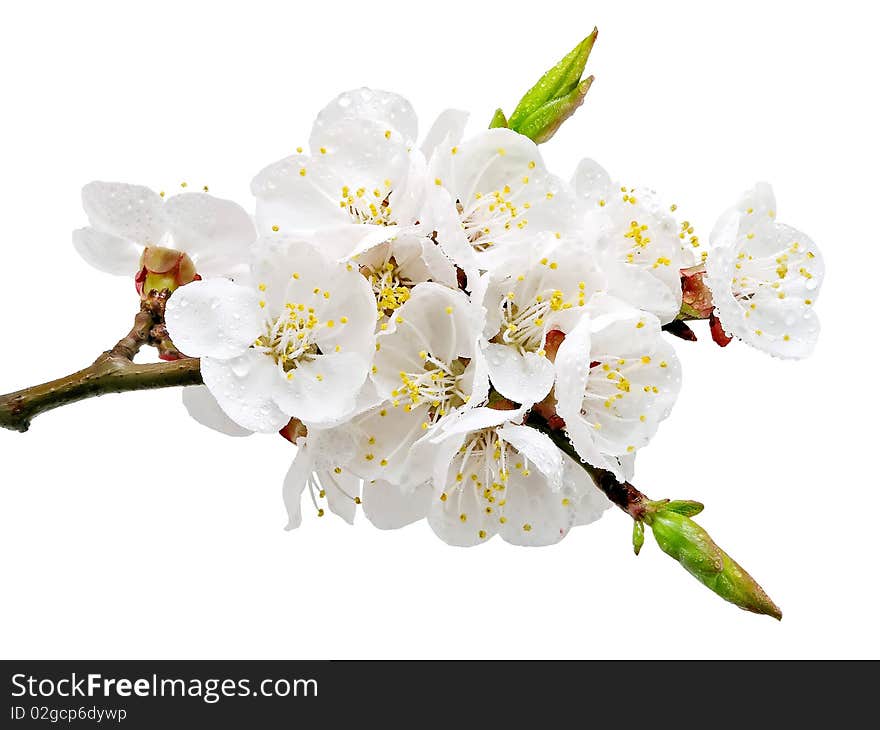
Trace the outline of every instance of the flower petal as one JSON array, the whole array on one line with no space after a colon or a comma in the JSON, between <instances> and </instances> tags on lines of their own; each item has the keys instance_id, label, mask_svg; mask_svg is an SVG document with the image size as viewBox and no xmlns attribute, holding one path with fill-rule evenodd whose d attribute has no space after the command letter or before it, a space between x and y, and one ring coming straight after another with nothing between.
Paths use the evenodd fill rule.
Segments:
<instances>
[{"instance_id":1,"label":"flower petal","mask_svg":"<svg viewBox=\"0 0 880 730\"><path fill-rule=\"evenodd\" d=\"M282 496L288 515L288 522L285 529L290 530L298 528L302 522L302 511L301 504L302 494L312 474L312 462L304 447L305 439L300 439L298 444L299 448L283 483Z\"/></svg>"},{"instance_id":2,"label":"flower petal","mask_svg":"<svg viewBox=\"0 0 880 730\"><path fill-rule=\"evenodd\" d=\"M504 523L500 525L499 533L506 542L517 545L538 547L555 544L564 538L573 524L575 515L574 504L569 497L563 495L549 487L547 478L539 471L531 470L526 474L518 470L511 470L505 489Z\"/></svg>"},{"instance_id":3,"label":"flower petal","mask_svg":"<svg viewBox=\"0 0 880 730\"><path fill-rule=\"evenodd\" d=\"M388 402L352 420L351 428L357 445L355 456L348 468L367 480L385 480L408 489L422 483L430 477L432 466L431 460L425 456L432 448L425 438L426 430L423 425L428 417L428 405L422 405L408 410L403 407L394 407Z\"/></svg>"},{"instance_id":4,"label":"flower petal","mask_svg":"<svg viewBox=\"0 0 880 730\"><path fill-rule=\"evenodd\" d=\"M261 332L263 324L258 295L252 290L225 279L210 279L203 281L197 281L176 290L169 300L166 309L166 322L170 336L180 350L192 356L227 359L242 354L255 340Z\"/></svg>"},{"instance_id":5,"label":"flower petal","mask_svg":"<svg viewBox=\"0 0 880 730\"><path fill-rule=\"evenodd\" d=\"M586 202L595 203L609 195L613 184L609 173L593 159L584 158L579 162L572 179L572 185L578 198Z\"/></svg>"},{"instance_id":6,"label":"flower petal","mask_svg":"<svg viewBox=\"0 0 880 730\"><path fill-rule=\"evenodd\" d=\"M314 360L300 363L295 369L285 373L273 365L275 377L271 384L271 393L274 401L282 411L310 426L314 425L326 427L337 424L355 411L359 391L367 376L369 362L359 354L344 352L331 354L319 355ZM263 356L270 363L270 358Z\"/></svg>"},{"instance_id":7,"label":"flower petal","mask_svg":"<svg viewBox=\"0 0 880 730\"><path fill-rule=\"evenodd\" d=\"M297 154L273 163L262 170L251 183L251 190L256 199L256 214L257 226L261 234L267 234L277 231L287 234L311 230L324 226L351 222L350 216L339 204L339 192L343 183L333 166L323 157L314 159L306 155Z\"/></svg>"},{"instance_id":8,"label":"flower petal","mask_svg":"<svg viewBox=\"0 0 880 730\"><path fill-rule=\"evenodd\" d=\"M128 240L88 227L73 231L73 244L75 249L86 262L100 271L114 275L123 276L134 276L138 270L139 259L144 248Z\"/></svg>"},{"instance_id":9,"label":"flower petal","mask_svg":"<svg viewBox=\"0 0 880 730\"><path fill-rule=\"evenodd\" d=\"M570 498L575 506L574 526L580 526L589 524L599 519L606 510L613 505L604 494L595 484L584 468L567 455L563 455L563 470L564 492L571 495ZM631 478L629 466L623 466L624 470L627 474L627 478ZM626 461L631 461L631 457L625 457Z\"/></svg>"},{"instance_id":10,"label":"flower petal","mask_svg":"<svg viewBox=\"0 0 880 730\"><path fill-rule=\"evenodd\" d=\"M450 146L460 144L469 116L468 112L456 109L445 109L437 118L426 135L421 146L421 150L427 160L430 161L437 147L442 143Z\"/></svg>"},{"instance_id":11,"label":"flower petal","mask_svg":"<svg viewBox=\"0 0 880 730\"><path fill-rule=\"evenodd\" d=\"M463 547L471 547L485 542L497 533L499 524L498 517L493 513L487 513L476 488L468 481L464 486L447 492L443 492L440 498L435 498L428 514L428 522L435 534L448 544Z\"/></svg>"},{"instance_id":12,"label":"flower petal","mask_svg":"<svg viewBox=\"0 0 880 730\"><path fill-rule=\"evenodd\" d=\"M431 505L432 493L430 482L423 483L411 490L404 490L384 480L366 481L363 490L363 510L367 518L376 528L384 530L398 529L422 519L427 515Z\"/></svg>"},{"instance_id":13,"label":"flower petal","mask_svg":"<svg viewBox=\"0 0 880 730\"><path fill-rule=\"evenodd\" d=\"M559 492L562 487L563 465L562 458L563 454L548 436L535 429L528 426L515 425L508 423L499 429L498 433L505 441L511 445L545 476L548 489L554 492Z\"/></svg>"},{"instance_id":14,"label":"flower petal","mask_svg":"<svg viewBox=\"0 0 880 730\"><path fill-rule=\"evenodd\" d=\"M162 214L177 249L186 252L196 261L198 272L204 276L220 276L247 261L249 248L256 238L256 231L250 216L242 207L233 201L217 198L204 193L183 193L170 197L165 203Z\"/></svg>"},{"instance_id":15,"label":"flower petal","mask_svg":"<svg viewBox=\"0 0 880 730\"><path fill-rule=\"evenodd\" d=\"M341 262L350 260L392 239L398 234L399 230L398 226L390 226L354 223L343 223L316 229L309 237L317 248L328 257Z\"/></svg>"},{"instance_id":16,"label":"flower petal","mask_svg":"<svg viewBox=\"0 0 880 730\"><path fill-rule=\"evenodd\" d=\"M238 357L226 361L203 356L201 363L201 371L204 382L223 410L232 420L248 430L264 433L277 432L289 422L291 416L280 410L271 397L274 382L278 377L278 371L269 358L254 350L249 350Z\"/></svg>"},{"instance_id":17,"label":"flower petal","mask_svg":"<svg viewBox=\"0 0 880 730\"><path fill-rule=\"evenodd\" d=\"M484 349L490 379L496 390L506 398L521 404L533 404L539 402L551 391L555 375L553 365L545 356L532 352L520 353L515 347L490 342Z\"/></svg>"},{"instance_id":18,"label":"flower petal","mask_svg":"<svg viewBox=\"0 0 880 730\"><path fill-rule=\"evenodd\" d=\"M385 130L398 134L410 147L415 142L418 132L418 124L417 117L410 102L395 93L364 87L344 92L331 101L318 115L313 126L309 142L313 154L317 154L320 148L327 144L328 131L342 122L368 120Z\"/></svg>"},{"instance_id":19,"label":"flower petal","mask_svg":"<svg viewBox=\"0 0 880 730\"><path fill-rule=\"evenodd\" d=\"M331 512L340 517L348 523L353 525L356 512L356 499L360 497L362 480L358 477L343 469L328 471L324 471L317 474L318 481L322 487Z\"/></svg>"},{"instance_id":20,"label":"flower petal","mask_svg":"<svg viewBox=\"0 0 880 730\"><path fill-rule=\"evenodd\" d=\"M164 225L161 214L162 198L155 192L143 186L95 181L84 186L82 193L83 207L92 227L102 232L114 235L131 241L143 247L158 244L164 232Z\"/></svg>"},{"instance_id":21,"label":"flower petal","mask_svg":"<svg viewBox=\"0 0 880 730\"><path fill-rule=\"evenodd\" d=\"M236 437L250 436L253 432L240 426L226 415L208 388L204 386L185 387L182 392L182 398L183 404L190 416L200 424L225 435Z\"/></svg>"}]
</instances>

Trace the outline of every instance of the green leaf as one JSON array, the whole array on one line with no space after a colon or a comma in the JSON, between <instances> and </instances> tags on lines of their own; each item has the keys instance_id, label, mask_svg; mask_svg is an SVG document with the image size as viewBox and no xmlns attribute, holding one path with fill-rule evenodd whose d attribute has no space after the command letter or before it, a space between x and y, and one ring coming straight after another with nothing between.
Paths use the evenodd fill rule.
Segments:
<instances>
[{"instance_id":1,"label":"green leaf","mask_svg":"<svg viewBox=\"0 0 880 730\"><path fill-rule=\"evenodd\" d=\"M503 110L499 107L495 112L490 123L489 127L490 129L497 128L508 128L508 121L504 114Z\"/></svg>"},{"instance_id":2,"label":"green leaf","mask_svg":"<svg viewBox=\"0 0 880 730\"><path fill-rule=\"evenodd\" d=\"M704 505L698 502L689 500L674 500L663 505L663 509L674 512L687 517L692 517L703 511Z\"/></svg>"},{"instance_id":3,"label":"green leaf","mask_svg":"<svg viewBox=\"0 0 880 730\"><path fill-rule=\"evenodd\" d=\"M508 127L521 132L520 126L541 108L554 101L569 96L579 83L599 31L595 27L593 32L580 43L559 62L544 74L541 78L522 98L514 111L510 116Z\"/></svg>"}]
</instances>

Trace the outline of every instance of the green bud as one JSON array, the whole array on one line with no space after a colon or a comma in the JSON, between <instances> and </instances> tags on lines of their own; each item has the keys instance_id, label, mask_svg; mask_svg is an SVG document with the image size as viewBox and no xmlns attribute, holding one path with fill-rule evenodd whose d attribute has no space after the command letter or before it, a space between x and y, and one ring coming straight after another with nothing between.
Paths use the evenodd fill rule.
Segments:
<instances>
[{"instance_id":1,"label":"green bud","mask_svg":"<svg viewBox=\"0 0 880 730\"><path fill-rule=\"evenodd\" d=\"M649 513L646 518L661 549L676 560L697 579L721 597L745 610L781 619L782 613L757 582L714 542L705 530L676 509L681 509L681 505L697 505L702 508L698 503L679 502L666 504Z\"/></svg>"},{"instance_id":2,"label":"green bud","mask_svg":"<svg viewBox=\"0 0 880 730\"><path fill-rule=\"evenodd\" d=\"M497 128L508 128L508 121L504 114L503 110L499 107L495 112L490 123L489 127L490 129Z\"/></svg>"},{"instance_id":3,"label":"green bud","mask_svg":"<svg viewBox=\"0 0 880 730\"><path fill-rule=\"evenodd\" d=\"M633 524L633 533L632 537L633 547L635 555L639 555L641 549L644 543L645 538L644 531L644 523L637 519Z\"/></svg>"},{"instance_id":4,"label":"green bud","mask_svg":"<svg viewBox=\"0 0 880 730\"><path fill-rule=\"evenodd\" d=\"M528 137L538 144L548 141L565 121L581 106L594 78L590 76L579 83L570 93L565 96L551 101L539 108L515 128L516 131Z\"/></svg>"},{"instance_id":5,"label":"green bud","mask_svg":"<svg viewBox=\"0 0 880 730\"><path fill-rule=\"evenodd\" d=\"M580 43L558 63L543 75L539 81L524 95L508 120L507 126L539 143L549 140L560 126L581 104L594 78L581 79L586 64L598 34L597 28Z\"/></svg>"}]
</instances>

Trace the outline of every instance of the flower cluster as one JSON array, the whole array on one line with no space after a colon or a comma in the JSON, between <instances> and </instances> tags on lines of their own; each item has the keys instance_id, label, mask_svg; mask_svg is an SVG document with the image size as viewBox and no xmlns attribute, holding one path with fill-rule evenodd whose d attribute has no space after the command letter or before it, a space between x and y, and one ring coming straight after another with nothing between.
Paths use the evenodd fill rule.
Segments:
<instances>
[{"instance_id":1,"label":"flower cluster","mask_svg":"<svg viewBox=\"0 0 880 730\"><path fill-rule=\"evenodd\" d=\"M144 187L93 182L83 192L90 227L73 234L77 249L87 261L109 273L140 275L141 287L173 279L165 324L178 350L199 359L204 387L185 390L185 405L200 422L232 435L281 432L299 447L283 488L291 528L300 525L305 491L319 516L328 510L351 522L359 504L373 525L390 530L424 518L445 542L469 547L497 535L516 545L549 545L562 539L572 527L597 520L609 503L590 477L602 469L622 481L631 477L636 452L648 443L675 403L682 379L679 361L663 328L688 312L682 297L683 270L705 277L709 301L726 332L779 357L803 357L815 343L819 325L812 308L822 279L821 256L809 238L775 221L775 204L769 186L759 185L721 218L711 236L712 250L703 255L692 226L648 189L619 184L593 160L582 160L569 183L549 172L534 141L508 128L495 128L465 138L466 113L446 110L419 141L417 117L408 101L391 93L360 88L340 95L318 114L306 148L264 168L254 179L255 221L236 205L201 193L181 193L166 200Z\"/></svg>"}]
</instances>

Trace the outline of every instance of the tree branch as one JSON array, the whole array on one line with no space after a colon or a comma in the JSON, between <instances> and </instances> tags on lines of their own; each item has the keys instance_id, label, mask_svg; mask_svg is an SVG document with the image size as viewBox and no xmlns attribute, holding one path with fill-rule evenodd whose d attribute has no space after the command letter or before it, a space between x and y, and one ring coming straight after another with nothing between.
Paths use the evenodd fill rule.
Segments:
<instances>
[{"instance_id":1,"label":"tree branch","mask_svg":"<svg viewBox=\"0 0 880 730\"><path fill-rule=\"evenodd\" d=\"M144 345L153 344L160 348L160 354L167 353L173 347L164 330L164 309L168 293L152 291L142 303L130 332L113 347L100 355L90 366L64 377L39 385L23 389L0 397L0 427L21 432L27 431L33 418L52 409L85 399L106 394L180 386L199 385L202 381L198 358L182 358L169 362L142 364L133 363L133 359ZM154 338L157 332L164 333L164 338L157 343Z\"/></svg>"}]
</instances>

